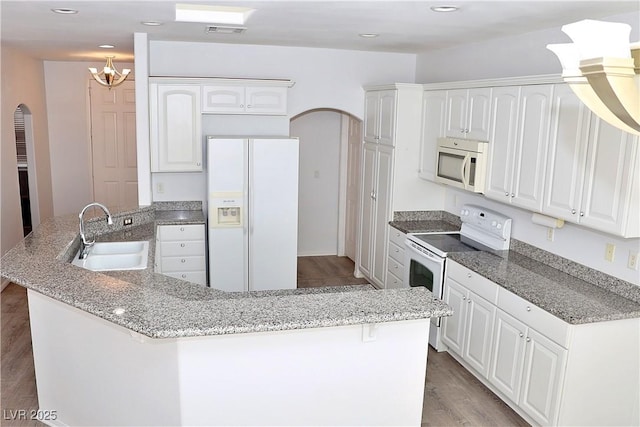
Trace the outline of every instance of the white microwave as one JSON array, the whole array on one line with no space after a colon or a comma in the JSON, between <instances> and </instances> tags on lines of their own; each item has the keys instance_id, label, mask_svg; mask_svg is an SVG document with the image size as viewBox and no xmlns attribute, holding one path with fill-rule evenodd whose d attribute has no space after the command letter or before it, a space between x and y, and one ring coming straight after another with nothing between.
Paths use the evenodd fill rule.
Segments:
<instances>
[{"instance_id":1,"label":"white microwave","mask_svg":"<svg viewBox=\"0 0 640 427\"><path fill-rule=\"evenodd\" d=\"M486 160L488 145L489 142L446 137L448 138L438 138L437 145L436 181L445 184L470 191L480 193L484 192L486 168Z\"/></svg>"}]
</instances>

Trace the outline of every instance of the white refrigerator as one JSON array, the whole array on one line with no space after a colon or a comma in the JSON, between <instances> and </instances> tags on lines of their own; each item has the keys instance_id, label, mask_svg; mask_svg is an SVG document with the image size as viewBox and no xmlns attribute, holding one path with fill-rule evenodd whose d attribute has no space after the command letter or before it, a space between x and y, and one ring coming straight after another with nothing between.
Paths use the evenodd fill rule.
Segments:
<instances>
[{"instance_id":1,"label":"white refrigerator","mask_svg":"<svg viewBox=\"0 0 640 427\"><path fill-rule=\"evenodd\" d=\"M298 180L299 144L298 138L280 137L226 137L208 136L207 141L208 170L209 284L213 288L234 292L297 288Z\"/></svg>"}]
</instances>

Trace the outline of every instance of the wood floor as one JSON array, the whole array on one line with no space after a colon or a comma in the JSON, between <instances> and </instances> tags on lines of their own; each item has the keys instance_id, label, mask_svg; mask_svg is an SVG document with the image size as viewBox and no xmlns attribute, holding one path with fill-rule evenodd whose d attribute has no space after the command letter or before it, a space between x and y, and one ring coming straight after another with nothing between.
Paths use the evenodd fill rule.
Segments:
<instances>
[{"instance_id":1,"label":"wood floor","mask_svg":"<svg viewBox=\"0 0 640 427\"><path fill-rule=\"evenodd\" d=\"M447 353L438 353L430 348L425 388L422 427L431 426L529 426L526 422L469 373ZM29 411L38 408L26 293L26 289L10 283L0 295L1 339L1 362L0 426L45 426L37 421L12 417L16 410L25 410L28 418ZM367 283L362 279L353 278L353 262L343 257L305 257L299 259L298 268L299 287L311 287Z\"/></svg>"}]
</instances>

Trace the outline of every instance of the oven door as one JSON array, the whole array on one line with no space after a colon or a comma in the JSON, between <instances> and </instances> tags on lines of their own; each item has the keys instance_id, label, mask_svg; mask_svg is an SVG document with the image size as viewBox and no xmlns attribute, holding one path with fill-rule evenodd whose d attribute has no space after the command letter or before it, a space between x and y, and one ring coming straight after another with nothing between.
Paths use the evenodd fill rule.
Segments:
<instances>
[{"instance_id":1,"label":"oven door","mask_svg":"<svg viewBox=\"0 0 640 427\"><path fill-rule=\"evenodd\" d=\"M412 241L408 239L406 241L407 249L405 252L405 266L403 282L405 285L411 287L424 286L433 293L434 297L441 299L443 298L443 290L444 268L445 259L433 253ZM433 318L432 323L437 326L440 326L440 318Z\"/></svg>"}]
</instances>

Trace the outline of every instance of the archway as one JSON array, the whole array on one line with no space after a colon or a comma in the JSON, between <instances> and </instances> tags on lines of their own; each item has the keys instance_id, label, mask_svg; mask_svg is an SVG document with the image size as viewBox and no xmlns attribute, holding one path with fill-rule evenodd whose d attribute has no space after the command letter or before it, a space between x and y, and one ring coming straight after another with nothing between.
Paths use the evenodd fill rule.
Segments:
<instances>
[{"instance_id":1,"label":"archway","mask_svg":"<svg viewBox=\"0 0 640 427\"><path fill-rule=\"evenodd\" d=\"M346 112L333 109L313 109L302 113L292 118L290 125L290 134L300 138L299 209L298 252L300 256L332 255L347 256L355 261L355 251L358 209L358 200L361 147L362 121Z\"/></svg>"}]
</instances>

